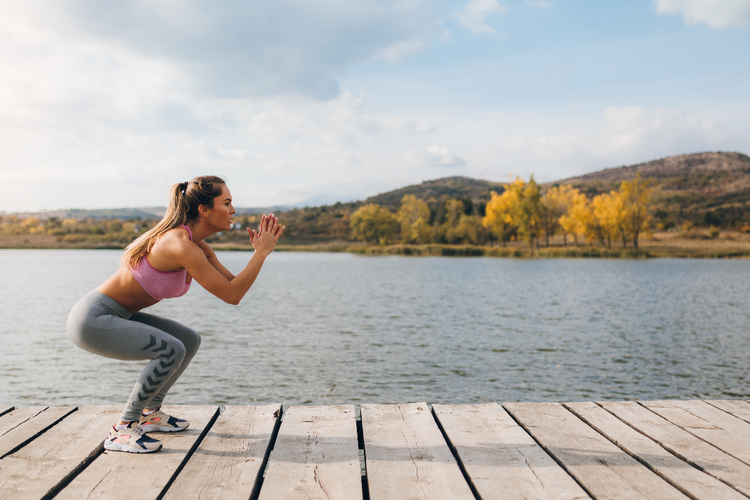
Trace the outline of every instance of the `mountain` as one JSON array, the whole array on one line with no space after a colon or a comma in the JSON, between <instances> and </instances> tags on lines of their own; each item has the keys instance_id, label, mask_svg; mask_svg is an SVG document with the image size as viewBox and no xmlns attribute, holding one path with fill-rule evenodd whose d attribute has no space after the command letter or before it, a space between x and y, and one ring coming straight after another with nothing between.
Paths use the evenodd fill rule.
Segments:
<instances>
[{"instance_id":1,"label":"mountain","mask_svg":"<svg viewBox=\"0 0 750 500\"><path fill-rule=\"evenodd\" d=\"M735 152L704 152L693 154L674 156L634 165L607 169L558 181L552 184L562 185L569 184L590 196L594 196L617 188L621 181L631 179L640 171L642 177L653 178L657 188L652 202L663 219L684 220L707 224L724 225L743 218L750 210L750 156Z\"/></svg>"},{"instance_id":2,"label":"mountain","mask_svg":"<svg viewBox=\"0 0 750 500\"><path fill-rule=\"evenodd\" d=\"M474 203L488 202L491 191L503 192L506 184L497 182L482 180L459 176L453 176L424 182L377 195L366 199L364 203L375 203L393 208L398 208L404 195L413 195L424 200L447 198L461 198L470 200Z\"/></svg>"}]
</instances>

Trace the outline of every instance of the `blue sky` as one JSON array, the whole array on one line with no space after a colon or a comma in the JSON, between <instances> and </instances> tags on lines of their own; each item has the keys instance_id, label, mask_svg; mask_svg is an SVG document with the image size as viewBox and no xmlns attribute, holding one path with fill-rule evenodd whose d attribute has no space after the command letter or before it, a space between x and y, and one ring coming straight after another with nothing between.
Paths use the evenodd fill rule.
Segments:
<instances>
[{"instance_id":1,"label":"blue sky","mask_svg":"<svg viewBox=\"0 0 750 500\"><path fill-rule=\"evenodd\" d=\"M238 206L266 206L314 199L320 202L349 201L430 179L458 175L501 181L517 175L551 181L586 172L678 154L715 150L750 152L750 0L533 1L529 0L280 0L273 2L178 0L137 0L107 4L93 0L6 0L0 6L0 211L164 205L169 185L206 173L225 176Z\"/></svg>"}]
</instances>

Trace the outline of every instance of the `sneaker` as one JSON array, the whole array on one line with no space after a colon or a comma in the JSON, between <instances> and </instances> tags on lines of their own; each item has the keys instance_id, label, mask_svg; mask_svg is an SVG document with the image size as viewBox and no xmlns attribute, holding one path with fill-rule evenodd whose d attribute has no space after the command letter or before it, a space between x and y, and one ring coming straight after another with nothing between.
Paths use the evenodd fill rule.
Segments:
<instances>
[{"instance_id":1,"label":"sneaker","mask_svg":"<svg viewBox=\"0 0 750 500\"><path fill-rule=\"evenodd\" d=\"M139 422L139 426L146 432L175 432L185 430L189 425L188 421L186 420L176 418L165 413L159 408L147 415L142 415Z\"/></svg>"},{"instance_id":2,"label":"sneaker","mask_svg":"<svg viewBox=\"0 0 750 500\"><path fill-rule=\"evenodd\" d=\"M157 451L162 448L162 443L158 440L145 435L144 430L138 426L137 422L130 422L127 426L120 430L113 427L103 445L105 450L116 451L121 451L133 453L148 453Z\"/></svg>"}]
</instances>

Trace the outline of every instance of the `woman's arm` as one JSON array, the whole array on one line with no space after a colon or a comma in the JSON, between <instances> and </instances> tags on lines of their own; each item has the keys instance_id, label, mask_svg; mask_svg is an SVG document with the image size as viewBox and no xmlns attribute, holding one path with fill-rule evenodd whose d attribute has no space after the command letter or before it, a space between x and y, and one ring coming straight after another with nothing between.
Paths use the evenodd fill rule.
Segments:
<instances>
[{"instance_id":1,"label":"woman's arm","mask_svg":"<svg viewBox=\"0 0 750 500\"><path fill-rule=\"evenodd\" d=\"M209 263L220 273L229 281L233 280L235 277L229 270L224 267L218 259L215 252L205 241L200 241L199 246L205 255Z\"/></svg>"},{"instance_id":2,"label":"woman's arm","mask_svg":"<svg viewBox=\"0 0 750 500\"><path fill-rule=\"evenodd\" d=\"M208 291L224 301L236 305L240 302L255 281L266 258L274 248L284 229L275 217L263 215L259 232L249 229L250 240L255 250L252 257L246 267L232 279L226 276L210 262L203 249L192 245L182 245L177 256L178 262L187 269L191 276Z\"/></svg>"}]
</instances>

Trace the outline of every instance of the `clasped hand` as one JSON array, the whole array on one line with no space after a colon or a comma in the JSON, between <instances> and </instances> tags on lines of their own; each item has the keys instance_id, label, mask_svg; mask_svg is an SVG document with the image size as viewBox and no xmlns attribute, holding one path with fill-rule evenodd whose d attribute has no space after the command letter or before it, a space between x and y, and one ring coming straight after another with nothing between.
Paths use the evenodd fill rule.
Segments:
<instances>
[{"instance_id":1,"label":"clasped hand","mask_svg":"<svg viewBox=\"0 0 750 500\"><path fill-rule=\"evenodd\" d=\"M264 215L262 217L258 230L248 228L247 230L250 237L250 241L256 252L268 255L273 250L286 226L281 226L277 218L274 214Z\"/></svg>"}]
</instances>

